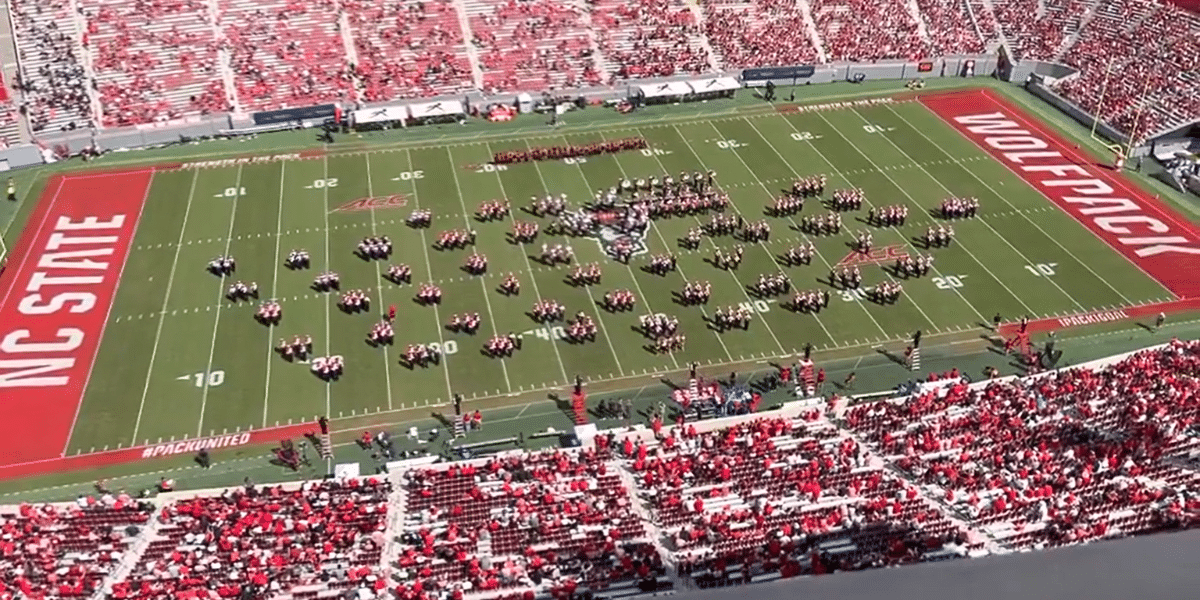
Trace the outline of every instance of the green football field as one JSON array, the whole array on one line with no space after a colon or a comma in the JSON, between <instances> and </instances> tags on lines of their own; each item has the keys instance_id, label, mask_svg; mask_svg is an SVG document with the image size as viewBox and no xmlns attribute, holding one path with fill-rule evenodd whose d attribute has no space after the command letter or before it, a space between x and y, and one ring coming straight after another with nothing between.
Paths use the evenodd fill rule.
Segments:
<instances>
[{"instance_id":1,"label":"green football field","mask_svg":"<svg viewBox=\"0 0 1200 600\"><path fill-rule=\"evenodd\" d=\"M927 335L967 331L1001 314L1008 318L1076 313L1172 298L1169 292L916 101L823 111L774 113L619 128L587 133L446 144L362 153L332 153L317 159L161 171L156 173L71 441L69 454L311 420L316 416L346 417L445 404L454 392L472 399L560 390L579 376L590 382L636 382L657 374L686 369L689 364L743 366L793 355L810 342L818 349L874 347L922 331ZM650 252L677 254L679 270L662 277L642 271L647 254L625 265L607 259L595 239L548 238L544 233L530 246L510 244L511 220L481 223L472 218L480 202L504 198L523 208L531 196L565 193L576 205L621 179L711 170L746 221L770 220L771 241L747 246L745 259L737 271L721 271L708 262L716 249L735 245L731 237L706 238L698 251L683 250L676 241L708 216L655 220L645 240ZM835 292L830 307L816 315L788 312L771 299L758 299L747 287L761 275L785 271L796 289L825 289L830 268L851 254L851 235L870 228L877 246L936 256L933 274L903 281L903 299L885 307L848 292ZM843 234L810 238L819 251L811 266L783 267L777 256L806 237L793 226L805 215L823 211L814 200L795 218L767 218L763 209L799 176L826 174L829 190L860 186L868 198L864 209L846 214ZM642 136L651 150L498 168L486 165L497 151ZM223 298L229 282L206 272L207 262L225 253L237 258L236 280L257 282L262 299L277 298L283 307L283 323L270 329L253 320L257 302L235 304ZM540 297L592 315L600 326L596 342L573 345L525 314ZM953 223L958 239L950 248L925 251L916 241L935 220L928 211L950 196L979 198L981 217ZM317 355L344 355L347 373L329 384L273 352L278 339L311 334ZM548 268L534 260L543 243L570 244L578 262L603 265L601 284L574 288L564 281L569 267ZM639 314L664 313L678 317L687 347L673 355L652 354L636 327ZM467 250L438 251L431 248L438 231L473 228L479 233L475 249L489 258L488 274L471 277L461 269ZM318 293L309 288L316 272L338 271L342 290L360 289L371 295L373 311L350 316L338 310L339 293ZM715 308L744 303L756 312L750 329L717 333L705 321ZM405 345L437 342L445 351L441 364L410 369L399 363ZM395 345L377 348L366 344L366 333L392 303L398 307ZM908 205L909 221L899 228L871 228L863 221L870 206ZM353 255L359 240L370 235L389 235L396 248L391 260L366 262ZM488 358L480 351L488 337L513 331L523 335L523 348L507 359ZM711 281L713 297L707 306L683 307L672 296L688 281ZM611 314L596 305L607 291L628 288L638 297L635 311ZM453 314L475 312L484 319L477 335L452 333L443 326ZM418 285L434 282L445 292L441 306L420 306L413 301ZM413 285L393 285L380 275L393 262L412 266ZM406 228L404 219L417 208L433 210L433 225L425 231ZM282 261L293 248L311 253L312 269L291 272ZM496 290L504 274L512 272L523 281L521 295L507 298ZM864 287L893 278L879 266L866 266ZM533 220L531 215L514 209L512 219Z\"/></svg>"}]
</instances>

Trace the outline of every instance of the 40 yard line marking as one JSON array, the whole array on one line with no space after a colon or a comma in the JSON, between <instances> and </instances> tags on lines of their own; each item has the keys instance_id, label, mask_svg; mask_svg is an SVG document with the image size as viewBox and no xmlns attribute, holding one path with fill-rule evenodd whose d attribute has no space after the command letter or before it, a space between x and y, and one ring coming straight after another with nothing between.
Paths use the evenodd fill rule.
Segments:
<instances>
[{"instance_id":1,"label":"40 yard line marking","mask_svg":"<svg viewBox=\"0 0 1200 600\"><path fill-rule=\"evenodd\" d=\"M393 410L393 396L390 369L390 356L388 344L382 344L385 367L385 378L387 390L387 401L389 410ZM376 288L379 300L377 305L381 311L384 304L382 277L378 260L372 260L375 272ZM363 154L366 166L366 175L368 190L368 197L374 197L370 161L370 154ZM376 210L373 204L369 210L371 222L371 236L377 236ZM441 359L445 361L445 356Z\"/></svg>"},{"instance_id":2,"label":"40 yard line marking","mask_svg":"<svg viewBox=\"0 0 1200 600\"><path fill-rule=\"evenodd\" d=\"M613 355L617 367L621 375L625 375L625 370L621 364L620 358L613 344L612 339L607 330L604 317L601 310L596 310L597 322ZM534 166L539 176L543 189L546 194L552 194L552 193L538 163L534 161ZM591 286L585 285L584 287L593 308L598 308L597 302L591 290ZM527 266L530 266L527 252L522 247L522 254L525 258ZM571 245L571 241L563 234L562 239L569 245ZM516 220L514 215L510 210L510 220L515 224ZM527 140L526 147L532 149L532 145ZM554 341L556 353L558 352L557 345L557 341ZM536 283L534 283L535 293L537 293ZM488 149L490 154L491 149L489 144ZM501 188L503 192L503 184L501 183ZM499 180L499 175L497 172L497 177ZM566 376L564 367L564 377Z\"/></svg>"},{"instance_id":3,"label":"40 yard line marking","mask_svg":"<svg viewBox=\"0 0 1200 600\"><path fill-rule=\"evenodd\" d=\"M456 167L450 146L445 147L458 198L463 210L463 221L468 230L474 229L469 216L469 211L465 203ZM484 278L478 278L484 295L485 303L494 337L499 335L492 305L490 300L488 287ZM506 383L508 393L512 393L513 390L505 359L499 358ZM561 356L558 356L559 363L563 370L564 381L566 381L565 367L562 362ZM443 324L439 317L438 325L440 333ZM534 284L536 294L537 293L536 284ZM489 146L488 153L492 152ZM424 251L428 253L427 246ZM558 351L555 346L556 356ZM527 265L529 259L526 257ZM501 189L503 194L503 185Z\"/></svg>"},{"instance_id":4,"label":"40 yard line marking","mask_svg":"<svg viewBox=\"0 0 1200 600\"><path fill-rule=\"evenodd\" d=\"M221 276L218 286L218 304L215 315L209 355L205 372L205 383L202 394L200 411L196 435L199 437L203 435L202 430L208 395L211 387L208 383L207 376L212 370L222 308L226 304L222 301L225 291L225 278ZM232 202L231 217L224 250L222 256L228 256L232 244L234 227L240 193L234 195ZM239 165L235 179L234 189L240 191L243 171L244 167Z\"/></svg>"},{"instance_id":5,"label":"40 yard line marking","mask_svg":"<svg viewBox=\"0 0 1200 600\"><path fill-rule=\"evenodd\" d=\"M166 311L169 301L174 279L183 245L182 241L185 237L187 225L200 171L196 169L185 206L185 212L179 235L179 239L165 288L163 303L158 316L159 322L157 326L143 391L134 425L132 443L136 444L153 371L154 366L166 316Z\"/></svg>"},{"instance_id":6,"label":"40 yard line marking","mask_svg":"<svg viewBox=\"0 0 1200 600\"><path fill-rule=\"evenodd\" d=\"M272 258L274 265L272 282L271 299L276 298L278 288L281 240L286 174L286 167L287 161L280 161L281 168L280 173L279 200L277 216L277 226L275 234L275 250ZM267 326L267 357L265 373L264 405L263 412L262 427L268 427L268 416L269 398L271 386L271 373L274 356L273 338L274 326Z\"/></svg>"}]
</instances>

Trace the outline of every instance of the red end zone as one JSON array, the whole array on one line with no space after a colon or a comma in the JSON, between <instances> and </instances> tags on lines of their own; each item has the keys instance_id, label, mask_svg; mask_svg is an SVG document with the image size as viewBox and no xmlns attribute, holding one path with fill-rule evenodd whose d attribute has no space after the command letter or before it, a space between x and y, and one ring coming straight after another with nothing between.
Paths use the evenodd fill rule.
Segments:
<instances>
[{"instance_id":1,"label":"red end zone","mask_svg":"<svg viewBox=\"0 0 1200 600\"><path fill-rule=\"evenodd\" d=\"M0 277L0 399L7 433L0 437L0 467L60 458L64 455L85 390L153 174L152 168L134 171L56 177L50 181Z\"/></svg>"},{"instance_id":2,"label":"red end zone","mask_svg":"<svg viewBox=\"0 0 1200 600\"><path fill-rule=\"evenodd\" d=\"M1200 233L1192 223L1180 217L1156 198L1151 198L1106 166L1097 165L1074 146L1029 115L994 96L990 90L921 95L920 100L950 125L989 153L1178 297L1187 299L1200 297Z\"/></svg>"}]
</instances>

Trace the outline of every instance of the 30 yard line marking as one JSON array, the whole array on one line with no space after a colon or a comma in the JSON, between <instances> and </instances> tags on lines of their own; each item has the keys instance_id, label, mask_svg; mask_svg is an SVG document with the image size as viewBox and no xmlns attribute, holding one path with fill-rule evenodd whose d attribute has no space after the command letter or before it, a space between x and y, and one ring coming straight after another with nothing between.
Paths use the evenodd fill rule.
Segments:
<instances>
[{"instance_id":1,"label":"30 yard line marking","mask_svg":"<svg viewBox=\"0 0 1200 600\"><path fill-rule=\"evenodd\" d=\"M329 214L329 185L321 187L323 199L322 210L324 225L324 267L323 272L331 272L331 266ZM325 338L324 342L325 350L324 355L328 357L331 353L331 323L330 302L327 297L324 302L325 322ZM324 416L332 417L332 380L325 380L325 409ZM328 154L324 154L323 159L323 179L329 179L329 165Z\"/></svg>"},{"instance_id":2,"label":"30 yard line marking","mask_svg":"<svg viewBox=\"0 0 1200 600\"><path fill-rule=\"evenodd\" d=\"M276 298L278 289L280 256L281 243L282 219L284 203L286 172L287 161L281 161L280 177L279 202L278 206L275 250L272 258L274 265L272 282L271 299ZM265 373L264 405L263 412L262 427L268 427L268 416L269 398L271 386L271 372L274 359L273 335L274 327L266 326L267 345L267 357Z\"/></svg>"},{"instance_id":3,"label":"30 yard line marking","mask_svg":"<svg viewBox=\"0 0 1200 600\"><path fill-rule=\"evenodd\" d=\"M985 220L982 220L983 225L993 232L996 237L1000 239L1024 260L1029 264L1035 264L1021 251L1002 235L989 223ZM979 260L975 259L992 277L1001 283L1009 293L1014 295L1027 310L1031 310L1029 306L1017 296L1014 291L1010 288ZM1061 293L1081 310L1086 310L1080 303L1053 280L1053 278L1045 278L1061 292ZM932 175L923 165L917 165L921 170L949 195L950 190L937 178ZM884 135L884 139L911 162L915 162L912 156L910 155L892 140L888 136ZM925 211L908 192L892 180L891 177L885 174L894 185L917 206L920 213ZM869 161L874 165L873 160L854 143L839 132L838 133L852 146ZM855 109L850 109L850 111L861 119L867 124L871 122ZM821 114L821 118L832 127L834 126ZM960 240L959 246L971 254L962 244ZM1010 207L1015 208L1010 203ZM986 321L982 315L980 317Z\"/></svg>"},{"instance_id":4,"label":"30 yard line marking","mask_svg":"<svg viewBox=\"0 0 1200 600\"><path fill-rule=\"evenodd\" d=\"M632 266L627 261L625 266L629 273L631 279L649 314L657 314L650 304L649 299L642 289ZM580 162L576 161L575 165L580 176L584 183L585 188L592 189L592 185L582 167ZM668 355L676 368L679 368L679 364L674 352L669 352ZM569 139L565 136L560 136L564 142L570 144ZM543 187L545 187L545 182L543 178Z\"/></svg>"},{"instance_id":5,"label":"30 yard line marking","mask_svg":"<svg viewBox=\"0 0 1200 600\"><path fill-rule=\"evenodd\" d=\"M622 367L619 356L613 344L612 339L607 330L604 317L601 310L597 310L597 322L612 353L618 369L623 376L626 370ZM538 174L544 191L548 194L552 193L539 165L534 161L534 167ZM585 285L584 287L593 308L598 308L594 295L592 294L590 285ZM528 253L522 249L522 255L525 256L527 267L531 266L529 262ZM569 245L571 245L571 240L564 234L561 238ZM515 217L510 210L510 220L515 224ZM532 149L532 147L527 140L526 147ZM536 282L534 285L535 293L537 293ZM501 188L503 191L503 183L501 183ZM488 149L491 153L490 145ZM499 180L499 175L497 172L497 177ZM553 343L557 344L557 340Z\"/></svg>"},{"instance_id":6,"label":"30 yard line marking","mask_svg":"<svg viewBox=\"0 0 1200 600\"><path fill-rule=\"evenodd\" d=\"M459 201L463 211L463 220L467 230L474 230L468 215L469 211L466 205L458 175L451 147L445 147ZM494 336L499 336L495 315L489 295L489 291L484 278L478 278L482 289L492 331ZM512 386L505 359L499 358L501 364L508 392L512 393ZM564 382L568 381L564 364L558 350L557 346L553 347L562 372ZM527 255L522 252L526 262L527 269L529 269L529 261ZM535 293L540 297L536 284L536 279L533 284ZM505 196L502 182L500 182L501 194ZM489 154L491 153L490 146L487 146Z\"/></svg>"},{"instance_id":7,"label":"30 yard line marking","mask_svg":"<svg viewBox=\"0 0 1200 600\"><path fill-rule=\"evenodd\" d=\"M196 433L198 437L203 435L203 425L209 391L211 387L207 381L207 376L212 370L222 309L225 303L221 302L225 294L225 278L221 277L218 284L218 304L214 320L212 337L210 343L210 350L205 372L205 380L203 388L198 423ZM235 194L232 199L232 205L230 221L223 256L228 256L232 244L234 227L240 194ZM238 165L234 188L240 188L243 171L243 166Z\"/></svg>"},{"instance_id":8,"label":"30 yard line marking","mask_svg":"<svg viewBox=\"0 0 1200 600\"><path fill-rule=\"evenodd\" d=\"M713 330L706 325L705 330L713 333L714 337L717 339L730 362L734 361L733 355L729 350L721 334ZM654 222L652 220L648 225L648 229L654 231L656 235L662 243L665 250L672 251L672 245L668 242ZM624 179L629 179L629 176L624 167L614 154L614 160L621 172ZM677 265L677 269L681 277L688 283L700 281L688 278L682 267ZM702 315L707 324L710 319L708 311L702 303L699 307ZM656 154L654 158L659 167L664 173L668 172ZM640 134L641 130L634 130Z\"/></svg>"},{"instance_id":9,"label":"30 yard line marking","mask_svg":"<svg viewBox=\"0 0 1200 600\"><path fill-rule=\"evenodd\" d=\"M386 396L389 410L393 410L393 395L391 377L391 366L389 348L389 344L382 344L383 348L384 366L385 379L387 390ZM379 300L377 305L381 311L384 305L384 299L382 281L382 276L378 260L371 260L375 271L376 288ZM374 198L370 161L370 154L363 154L366 166L366 179L368 190L368 197ZM369 210L371 222L371 236L377 236L376 210L373 204ZM443 352L442 361L446 359Z\"/></svg>"},{"instance_id":10,"label":"30 yard line marking","mask_svg":"<svg viewBox=\"0 0 1200 600\"><path fill-rule=\"evenodd\" d=\"M1026 211L1022 211L1010 202L985 180L979 176L959 159L935 144L928 136L895 110L889 107L890 110L908 126L948 156L949 160L958 165L1008 205L1018 215L1026 220L1053 242L1068 255L1111 289L1127 304L1134 304L1125 295L1111 284L1107 278L1101 276L1093 270L1089 264L1081 260L1054 237L1047 232L1034 220L1029 217Z\"/></svg>"},{"instance_id":11,"label":"30 yard line marking","mask_svg":"<svg viewBox=\"0 0 1200 600\"><path fill-rule=\"evenodd\" d=\"M436 323L436 327L439 343L439 348L443 349L441 360L447 391L447 398L452 400L454 393L448 367L449 357L444 354L445 342L443 332L443 322L440 317L440 311L438 303L432 303ZM417 229L421 240L422 254L425 263L427 276L432 279L433 273L429 251L429 246L424 227ZM421 207L416 180L410 180L414 209L419 211ZM413 172L413 163L410 150L405 150L407 164L406 171Z\"/></svg>"}]
</instances>

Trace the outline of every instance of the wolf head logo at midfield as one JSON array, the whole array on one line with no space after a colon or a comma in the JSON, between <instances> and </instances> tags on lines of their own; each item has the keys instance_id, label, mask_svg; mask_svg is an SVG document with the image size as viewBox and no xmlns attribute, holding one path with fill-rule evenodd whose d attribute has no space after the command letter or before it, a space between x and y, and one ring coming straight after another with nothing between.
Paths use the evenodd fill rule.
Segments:
<instances>
[{"instance_id":1,"label":"wolf head logo at midfield","mask_svg":"<svg viewBox=\"0 0 1200 600\"><path fill-rule=\"evenodd\" d=\"M596 240L605 254L611 257L620 254L615 250L622 249L627 249L630 256L637 256L648 252L648 246L646 240L648 225L637 227L621 227L627 216L621 208L604 210L588 210L595 221L596 227L592 230L591 237Z\"/></svg>"}]
</instances>

